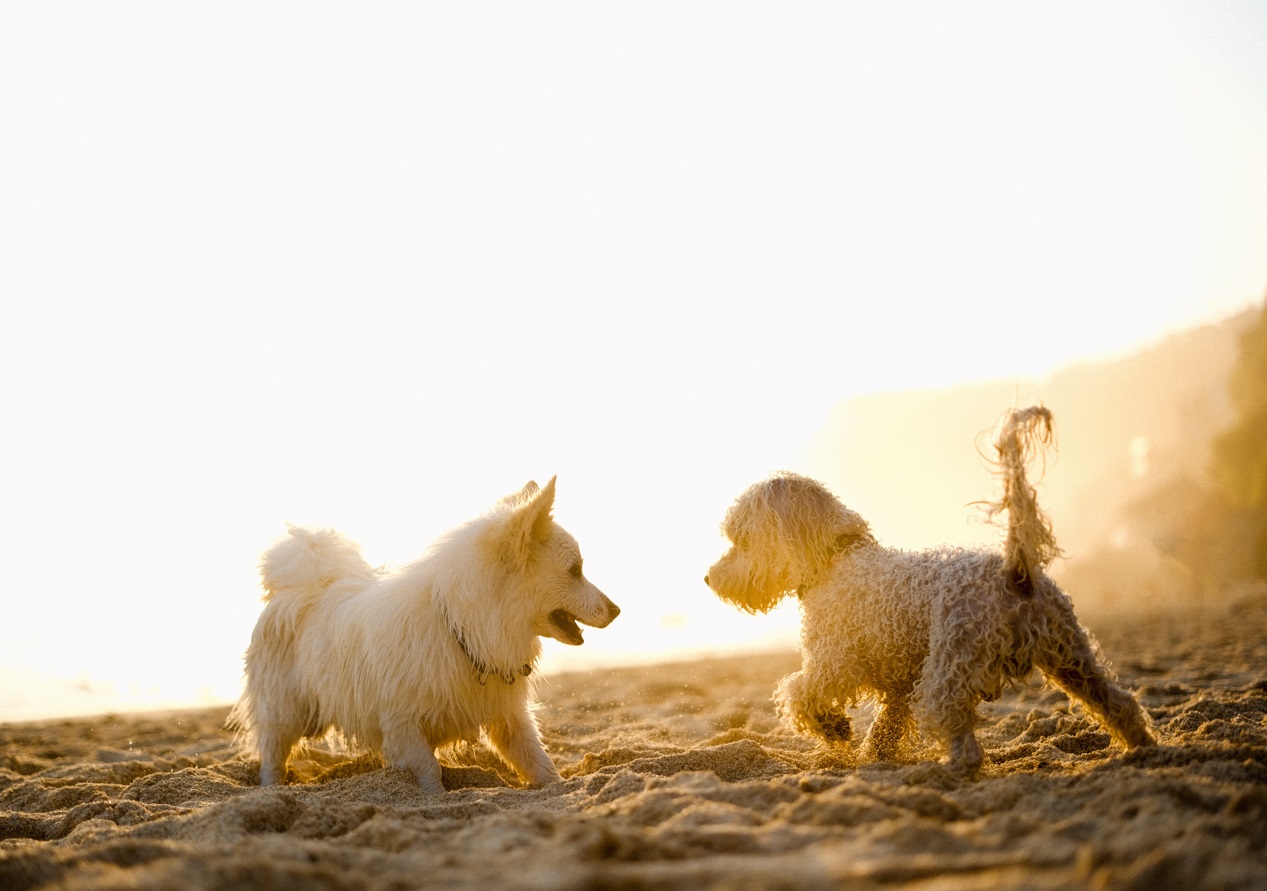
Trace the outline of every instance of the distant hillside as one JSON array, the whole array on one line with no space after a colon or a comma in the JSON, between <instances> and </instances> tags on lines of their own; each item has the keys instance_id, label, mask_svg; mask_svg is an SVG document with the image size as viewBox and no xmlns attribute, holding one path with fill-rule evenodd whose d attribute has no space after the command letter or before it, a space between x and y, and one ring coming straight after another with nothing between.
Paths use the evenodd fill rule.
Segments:
<instances>
[{"instance_id":1,"label":"distant hillside","mask_svg":"<svg viewBox=\"0 0 1267 891\"><path fill-rule=\"evenodd\" d=\"M1251 315L1247 313L1181 334L1122 359L1069 367L1042 381L1000 381L962 389L921 391L863 397L840 404L806 450L801 463L806 472L825 482L841 499L868 518L884 544L912 549L942 544L966 545L998 542L1001 533L981 523L972 503L994 498L997 486L982 455L992 455L990 428L1007 408L1042 401L1055 413L1058 447L1039 483L1040 498L1054 522L1058 538L1071 561L1086 556L1113 541L1123 505L1184 474L1204 481L1210 439L1233 419L1225 385L1238 353L1238 336Z\"/></svg>"}]
</instances>

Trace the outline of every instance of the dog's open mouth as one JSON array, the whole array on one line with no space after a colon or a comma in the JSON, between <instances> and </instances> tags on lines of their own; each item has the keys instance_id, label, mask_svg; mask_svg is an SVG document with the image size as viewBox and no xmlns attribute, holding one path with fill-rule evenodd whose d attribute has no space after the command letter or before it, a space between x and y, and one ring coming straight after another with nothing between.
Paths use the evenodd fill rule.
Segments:
<instances>
[{"instance_id":1,"label":"dog's open mouth","mask_svg":"<svg viewBox=\"0 0 1267 891\"><path fill-rule=\"evenodd\" d=\"M575 646L583 644L584 640L581 630L577 623L576 617L564 609L558 609L549 614L549 620L560 633L558 639L562 642Z\"/></svg>"}]
</instances>

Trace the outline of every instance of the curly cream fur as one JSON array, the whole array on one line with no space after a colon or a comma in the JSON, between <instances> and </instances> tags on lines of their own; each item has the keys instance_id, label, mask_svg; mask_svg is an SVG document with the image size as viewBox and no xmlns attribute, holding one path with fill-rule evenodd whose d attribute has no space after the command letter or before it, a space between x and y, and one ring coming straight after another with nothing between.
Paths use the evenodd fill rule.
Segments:
<instances>
[{"instance_id":1,"label":"curly cream fur","mask_svg":"<svg viewBox=\"0 0 1267 891\"><path fill-rule=\"evenodd\" d=\"M748 612L766 611L790 593L799 594L802 611L803 670L783 679L774 694L778 713L795 730L839 745L851 737L847 708L870 698L881 708L862 749L865 757L890 760L916 723L941 741L953 766L969 773L977 771L984 756L972 730L977 703L996 698L1011 682L1026 678L1034 668L1083 704L1127 748L1155 741L1148 717L1133 696L1117 687L1091 636L1075 617L1070 599L1042 570L1059 551L1025 476L1025 464L1051 436L1051 414L1045 407L1013 413L998 441L1005 494L997 509L1009 512L1009 531L1004 553L944 548L910 553L879 546L861 516L843 506L824 486L808 478L785 472L748 488L728 511L723 527L733 546L710 570L705 582L722 598Z\"/></svg>"},{"instance_id":2,"label":"curly cream fur","mask_svg":"<svg viewBox=\"0 0 1267 891\"><path fill-rule=\"evenodd\" d=\"M743 610L752 613L769 611L786 595L813 582L842 547L853 543L874 542L867 523L856 513L849 510L816 482L795 474L781 473L748 489L726 515L723 528L728 538L738 546L728 557L746 562L731 573L747 582L742 588L729 588L720 594ZM762 555L760 560L744 560L750 555Z\"/></svg>"}]
</instances>

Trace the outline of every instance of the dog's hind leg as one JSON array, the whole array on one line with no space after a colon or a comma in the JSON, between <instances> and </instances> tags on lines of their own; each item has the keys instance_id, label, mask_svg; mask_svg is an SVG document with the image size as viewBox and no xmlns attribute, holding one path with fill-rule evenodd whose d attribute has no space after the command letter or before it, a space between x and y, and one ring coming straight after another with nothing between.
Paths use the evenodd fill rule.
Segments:
<instances>
[{"instance_id":1,"label":"dog's hind leg","mask_svg":"<svg viewBox=\"0 0 1267 891\"><path fill-rule=\"evenodd\" d=\"M971 776L976 774L983 762L984 758L983 750L973 731L969 730L952 738L949 743L947 764L951 768Z\"/></svg>"},{"instance_id":2,"label":"dog's hind leg","mask_svg":"<svg viewBox=\"0 0 1267 891\"><path fill-rule=\"evenodd\" d=\"M301 736L300 732L280 728L270 727L257 731L257 744L260 756L260 786L268 786L285 782L288 758L292 748Z\"/></svg>"},{"instance_id":3,"label":"dog's hind leg","mask_svg":"<svg viewBox=\"0 0 1267 891\"><path fill-rule=\"evenodd\" d=\"M920 722L947 747L946 765L952 770L971 776L975 775L984 761L984 753L975 735L976 709L982 698L980 691L984 684L981 666L986 662L979 651L974 653L953 640L943 639L931 651L915 690L915 710ZM978 669L975 676L965 678L958 664L962 660Z\"/></svg>"},{"instance_id":4,"label":"dog's hind leg","mask_svg":"<svg viewBox=\"0 0 1267 891\"><path fill-rule=\"evenodd\" d=\"M862 746L863 759L875 761L890 761L895 757L899 744L912 725L911 709L907 697L899 695L886 696Z\"/></svg>"},{"instance_id":5,"label":"dog's hind leg","mask_svg":"<svg viewBox=\"0 0 1267 891\"><path fill-rule=\"evenodd\" d=\"M971 776L975 775L984 761L984 752L974 733L975 711L979 696L965 695L944 702L927 713L928 723L947 747L946 765L952 770Z\"/></svg>"},{"instance_id":6,"label":"dog's hind leg","mask_svg":"<svg viewBox=\"0 0 1267 891\"><path fill-rule=\"evenodd\" d=\"M561 776L543 746L538 727L527 712L514 712L486 726L486 730L489 741L507 763L520 773L528 785L537 786L559 781Z\"/></svg>"},{"instance_id":7,"label":"dog's hind leg","mask_svg":"<svg viewBox=\"0 0 1267 891\"><path fill-rule=\"evenodd\" d=\"M423 733L417 718L394 716L383 723L382 732L383 736L382 749L383 755L392 766L409 770L414 776L420 788L427 794L442 794L446 791L443 785L441 767L435 756L433 747Z\"/></svg>"},{"instance_id":8,"label":"dog's hind leg","mask_svg":"<svg viewBox=\"0 0 1267 891\"><path fill-rule=\"evenodd\" d=\"M1156 741L1149 718L1135 697L1115 684L1107 668L1098 656L1094 645L1084 629L1069 615L1069 621L1058 632L1056 639L1045 642L1035 652L1035 664L1049 680L1079 702L1106 727L1113 738L1126 748L1153 745Z\"/></svg>"}]
</instances>

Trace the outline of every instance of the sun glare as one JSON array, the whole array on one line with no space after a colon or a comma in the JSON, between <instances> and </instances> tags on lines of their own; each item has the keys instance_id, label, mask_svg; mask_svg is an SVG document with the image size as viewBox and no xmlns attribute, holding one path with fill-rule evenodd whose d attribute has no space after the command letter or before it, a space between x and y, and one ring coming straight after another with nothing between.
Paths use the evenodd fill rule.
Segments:
<instances>
[{"instance_id":1,"label":"sun glare","mask_svg":"<svg viewBox=\"0 0 1267 891\"><path fill-rule=\"evenodd\" d=\"M892 8L676 5L590 10L499 5L495 14L431 6L301 18L244 4L214 15L157 6L123 14L83 9L70 21L34 5L0 11L2 153L0 361L8 432L0 441L0 568L8 620L0 635L0 716L234 698L258 601L257 557L291 522L333 526L362 544L373 563L409 563L437 536L533 480L559 475L555 516L581 543L587 573L624 611L578 649L547 645L546 670L793 645L798 627L794 604L756 621L720 603L701 579L726 546L717 526L742 489L781 467L820 475L903 547L994 536L965 520L965 503L991 495L973 440L1013 400L1068 363L1121 356L1172 333L1226 317L1261 297L1267 278L1267 114L1263 14L1173 5L1044 9L968 3ZM964 453L939 492L902 488L901 461L920 462L934 422L903 440L856 426L827 437L841 403L870 394L976 385L1007 382L948 430ZM1120 459L1141 475L1155 456L1144 443Z\"/></svg>"}]
</instances>

